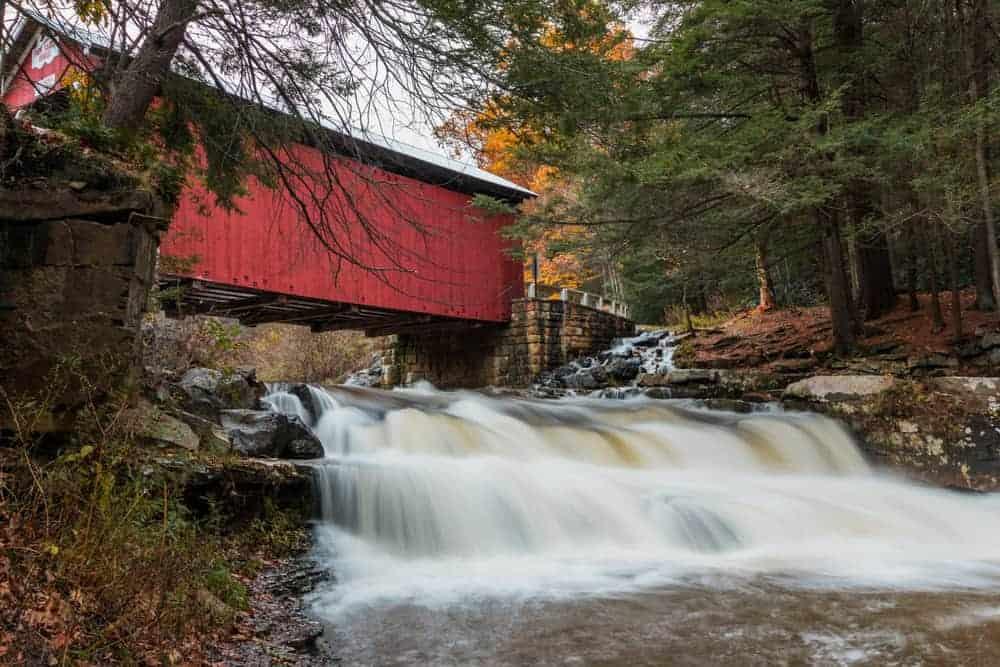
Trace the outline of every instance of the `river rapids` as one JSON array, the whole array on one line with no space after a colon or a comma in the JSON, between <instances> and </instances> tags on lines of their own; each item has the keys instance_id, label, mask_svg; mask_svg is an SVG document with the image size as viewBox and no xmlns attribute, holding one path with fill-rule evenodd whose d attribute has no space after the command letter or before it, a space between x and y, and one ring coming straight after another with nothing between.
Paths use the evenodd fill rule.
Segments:
<instances>
[{"instance_id":1,"label":"river rapids","mask_svg":"<svg viewBox=\"0 0 1000 667\"><path fill-rule=\"evenodd\" d=\"M311 389L311 407L277 387L267 399L273 409L301 416L321 439L327 456L314 467L322 509L316 526L318 555L336 577L308 600L347 664L997 664L1000 659L1000 496L980 496L920 487L871 470L847 432L833 420L774 408L746 414L711 411L683 401L569 399L540 401L420 388L390 392L353 388Z\"/></svg>"}]
</instances>

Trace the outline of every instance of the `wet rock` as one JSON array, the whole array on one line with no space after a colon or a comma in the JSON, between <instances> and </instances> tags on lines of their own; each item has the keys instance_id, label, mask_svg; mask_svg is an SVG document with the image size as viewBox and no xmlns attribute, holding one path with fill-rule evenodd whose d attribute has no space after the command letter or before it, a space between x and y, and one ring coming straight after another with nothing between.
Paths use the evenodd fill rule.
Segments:
<instances>
[{"instance_id":1,"label":"wet rock","mask_svg":"<svg viewBox=\"0 0 1000 667\"><path fill-rule=\"evenodd\" d=\"M222 409L253 409L266 392L265 386L257 380L254 369L241 369L226 373L214 369L202 368L194 368L187 371L176 385L182 407L187 411L211 419L216 419Z\"/></svg>"},{"instance_id":2,"label":"wet rock","mask_svg":"<svg viewBox=\"0 0 1000 667\"><path fill-rule=\"evenodd\" d=\"M719 372L709 369L673 369L665 373L644 373L639 376L637 384L643 387L656 387L693 384L716 384L719 379Z\"/></svg>"},{"instance_id":3,"label":"wet rock","mask_svg":"<svg viewBox=\"0 0 1000 667\"><path fill-rule=\"evenodd\" d=\"M664 330L659 332L652 332L640 336L631 340L630 345L637 348L647 348L659 346L661 340L670 334Z\"/></svg>"},{"instance_id":4,"label":"wet rock","mask_svg":"<svg viewBox=\"0 0 1000 667\"><path fill-rule=\"evenodd\" d=\"M868 375L838 375L834 376L814 376L791 384L786 387L783 394L784 398L789 398L820 401L849 400L879 394L893 387L895 380L891 377Z\"/></svg>"},{"instance_id":5,"label":"wet rock","mask_svg":"<svg viewBox=\"0 0 1000 667\"><path fill-rule=\"evenodd\" d=\"M555 369L551 374L552 378L560 382L564 381L568 377L576 373L578 369L578 366L572 365L565 365Z\"/></svg>"},{"instance_id":6,"label":"wet rock","mask_svg":"<svg viewBox=\"0 0 1000 667\"><path fill-rule=\"evenodd\" d=\"M316 641L323 635L323 625L306 612L301 598L313 590L317 584L332 578L327 570L312 560L300 557L266 570L250 587L251 604L256 613L250 620L253 635L259 638L267 651L262 651L268 658L258 663L245 657L239 664L327 665L339 662L335 656L325 655Z\"/></svg>"},{"instance_id":7,"label":"wet rock","mask_svg":"<svg viewBox=\"0 0 1000 667\"><path fill-rule=\"evenodd\" d=\"M659 387L666 386L668 382L666 373L643 373L638 376L637 385L641 387Z\"/></svg>"},{"instance_id":8,"label":"wet rock","mask_svg":"<svg viewBox=\"0 0 1000 667\"><path fill-rule=\"evenodd\" d=\"M671 390L666 387L653 387L644 392L644 396L651 399L668 399L673 398Z\"/></svg>"},{"instance_id":9,"label":"wet rock","mask_svg":"<svg viewBox=\"0 0 1000 667\"><path fill-rule=\"evenodd\" d=\"M666 379L666 383L670 385L677 385L697 383L703 383L710 384L718 382L719 374L713 370L707 369L673 369L667 373Z\"/></svg>"},{"instance_id":10,"label":"wet rock","mask_svg":"<svg viewBox=\"0 0 1000 667\"><path fill-rule=\"evenodd\" d=\"M283 569L281 577L266 577L263 582L266 591L269 595L302 597L313 591L319 583L329 581L333 578L329 569L322 566L314 560L303 558L289 564Z\"/></svg>"},{"instance_id":11,"label":"wet rock","mask_svg":"<svg viewBox=\"0 0 1000 667\"><path fill-rule=\"evenodd\" d=\"M296 396L309 416L311 424L315 425L319 418L322 412L321 407L317 404L312 391L307 384L298 383L290 386L285 390L289 393ZM373 386L371 385L352 385L355 386Z\"/></svg>"},{"instance_id":12,"label":"wet rock","mask_svg":"<svg viewBox=\"0 0 1000 667\"><path fill-rule=\"evenodd\" d=\"M766 403L773 402L776 400L774 396L765 392L747 392L742 395L740 400L747 403Z\"/></svg>"},{"instance_id":13,"label":"wet rock","mask_svg":"<svg viewBox=\"0 0 1000 667\"><path fill-rule=\"evenodd\" d=\"M610 387L593 392L591 396L595 398L601 398L619 400L636 397L643 394L643 390L637 387Z\"/></svg>"},{"instance_id":14,"label":"wet rock","mask_svg":"<svg viewBox=\"0 0 1000 667\"><path fill-rule=\"evenodd\" d=\"M567 390L559 387L555 387L538 384L533 386L527 393L529 397L545 399L557 399L565 397L567 394Z\"/></svg>"},{"instance_id":15,"label":"wet rock","mask_svg":"<svg viewBox=\"0 0 1000 667\"><path fill-rule=\"evenodd\" d=\"M350 386L371 387L381 387L383 383L394 384L398 383L398 368L385 366L381 354L376 353L373 357L369 367L355 372L349 375L344 383Z\"/></svg>"},{"instance_id":16,"label":"wet rock","mask_svg":"<svg viewBox=\"0 0 1000 667\"><path fill-rule=\"evenodd\" d=\"M637 358L615 358L607 363L604 368L609 378L613 381L619 383L624 383L629 382L637 377L641 368L641 359Z\"/></svg>"},{"instance_id":17,"label":"wet rock","mask_svg":"<svg viewBox=\"0 0 1000 667\"><path fill-rule=\"evenodd\" d=\"M710 398L705 400L701 403L707 408L714 410L742 413L750 413L756 410L755 406L752 403L737 399L719 398Z\"/></svg>"},{"instance_id":18,"label":"wet rock","mask_svg":"<svg viewBox=\"0 0 1000 667\"><path fill-rule=\"evenodd\" d=\"M307 426L297 417L274 412L241 409L237 410L225 410L220 413L223 426L228 434L234 450L246 456L305 459L322 457L324 452L321 443Z\"/></svg>"},{"instance_id":19,"label":"wet rock","mask_svg":"<svg viewBox=\"0 0 1000 667\"><path fill-rule=\"evenodd\" d=\"M602 366L594 365L593 366L582 368L575 373L566 377L562 381L568 388L591 390L601 388L607 385L608 381L608 374Z\"/></svg>"}]
</instances>

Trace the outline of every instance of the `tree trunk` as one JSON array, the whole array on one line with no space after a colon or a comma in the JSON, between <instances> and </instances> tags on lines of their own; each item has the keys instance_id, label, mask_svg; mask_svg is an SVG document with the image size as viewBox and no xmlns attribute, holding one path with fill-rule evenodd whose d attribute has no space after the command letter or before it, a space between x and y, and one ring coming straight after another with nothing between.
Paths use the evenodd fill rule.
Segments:
<instances>
[{"instance_id":1,"label":"tree trunk","mask_svg":"<svg viewBox=\"0 0 1000 667\"><path fill-rule=\"evenodd\" d=\"M860 247L858 243L857 225L851 223L847 243L848 276L850 280L852 297L856 305L863 303L862 287L864 283L863 271L863 264L860 251Z\"/></svg>"},{"instance_id":2,"label":"tree trunk","mask_svg":"<svg viewBox=\"0 0 1000 667\"><path fill-rule=\"evenodd\" d=\"M925 227L923 236L924 246L924 253L927 260L927 270L930 296L932 323L932 333L938 333L944 329L944 322L939 295L938 265L934 239L936 235L932 228L936 223L928 221Z\"/></svg>"},{"instance_id":3,"label":"tree trunk","mask_svg":"<svg viewBox=\"0 0 1000 667\"><path fill-rule=\"evenodd\" d=\"M845 265L839 221L836 211L818 205L812 210L813 219L819 230L827 290L829 299L834 349L841 353L846 353L854 347L857 332L855 312ZM815 107L822 102L813 47L814 38L812 20L807 16L803 16L799 26L799 43L795 54L800 68L800 94L808 105ZM829 121L825 115L821 115L814 129L818 137L827 134Z\"/></svg>"},{"instance_id":4,"label":"tree trunk","mask_svg":"<svg viewBox=\"0 0 1000 667\"><path fill-rule=\"evenodd\" d=\"M941 244L945 252L945 259L948 265L948 273L951 295L950 301L951 311L951 324L955 343L959 342L963 337L963 331L961 305L961 294L958 261L958 254L955 247L956 243L954 235L947 231L939 228Z\"/></svg>"},{"instance_id":5,"label":"tree trunk","mask_svg":"<svg viewBox=\"0 0 1000 667\"><path fill-rule=\"evenodd\" d=\"M171 64L184 37L188 24L196 16L198 0L161 0L152 26L131 62L122 70L111 84L111 91L102 121L108 128L130 130L140 125L154 98L159 92L162 81L169 74Z\"/></svg>"},{"instance_id":6,"label":"tree trunk","mask_svg":"<svg viewBox=\"0 0 1000 667\"><path fill-rule=\"evenodd\" d=\"M766 225L755 237L755 256L756 272L759 288L759 310L764 311L775 309L777 305L771 273L768 260L768 250L770 231L770 225Z\"/></svg>"},{"instance_id":7,"label":"tree trunk","mask_svg":"<svg viewBox=\"0 0 1000 667\"><path fill-rule=\"evenodd\" d=\"M682 299L685 318L686 332L692 336L695 334L695 330L691 316L691 310L688 299L688 287L685 283L682 293Z\"/></svg>"},{"instance_id":8,"label":"tree trunk","mask_svg":"<svg viewBox=\"0 0 1000 667\"><path fill-rule=\"evenodd\" d=\"M912 227L907 230L907 281L909 308L911 312L916 312L921 308L917 296L918 261L919 257L917 235L916 231Z\"/></svg>"},{"instance_id":9,"label":"tree trunk","mask_svg":"<svg viewBox=\"0 0 1000 667\"><path fill-rule=\"evenodd\" d=\"M892 310L896 300L887 240L883 232L878 231L863 238L860 243L861 273L863 280L861 284L861 306L866 320L876 319Z\"/></svg>"},{"instance_id":10,"label":"tree trunk","mask_svg":"<svg viewBox=\"0 0 1000 667\"><path fill-rule=\"evenodd\" d=\"M974 274L976 294L975 309L983 311L996 310L996 303L993 296L993 285L991 269L991 261L988 250L988 231L985 223L981 222L973 227L971 242L974 258Z\"/></svg>"},{"instance_id":11,"label":"tree trunk","mask_svg":"<svg viewBox=\"0 0 1000 667\"><path fill-rule=\"evenodd\" d=\"M990 181L985 132L982 121L978 121L976 131L976 148L977 180L984 220L986 249L989 260L992 283L993 299L995 304L1000 304L1000 256L998 252L996 231L993 213L990 189Z\"/></svg>"},{"instance_id":12,"label":"tree trunk","mask_svg":"<svg viewBox=\"0 0 1000 667\"><path fill-rule=\"evenodd\" d=\"M853 178L847 185L845 192L846 205L853 234L852 261L857 287L854 301L866 320L876 319L892 309L895 303L895 295L887 242L882 227L871 222L877 212L871 184L859 178ZM847 122L859 122L865 118L867 98L867 74L861 53L864 43L863 4L855 0L837 0L834 16L834 38L846 67L847 78L841 106Z\"/></svg>"},{"instance_id":13,"label":"tree trunk","mask_svg":"<svg viewBox=\"0 0 1000 667\"><path fill-rule=\"evenodd\" d=\"M990 171L985 122L979 117L976 122L975 156L978 188L981 202L987 254L989 258L994 304L1000 304L1000 254L998 250L990 187ZM970 97L973 104L987 98L989 94L989 72L991 65L990 53L986 46L990 29L987 12L988 4L985 0L975 0L971 19L972 51L971 56L972 64L969 81Z\"/></svg>"},{"instance_id":14,"label":"tree trunk","mask_svg":"<svg viewBox=\"0 0 1000 667\"><path fill-rule=\"evenodd\" d=\"M848 353L855 344L857 331L849 282L845 265L839 222L834 212L826 212L825 219L817 221L821 226L827 285L834 342L834 348L841 353Z\"/></svg>"}]
</instances>

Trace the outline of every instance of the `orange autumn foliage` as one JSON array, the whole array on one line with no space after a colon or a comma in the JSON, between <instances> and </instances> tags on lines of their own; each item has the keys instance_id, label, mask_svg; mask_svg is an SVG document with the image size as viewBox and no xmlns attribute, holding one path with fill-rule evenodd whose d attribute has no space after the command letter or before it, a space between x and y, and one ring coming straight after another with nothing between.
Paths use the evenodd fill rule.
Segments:
<instances>
[{"instance_id":1,"label":"orange autumn foliage","mask_svg":"<svg viewBox=\"0 0 1000 667\"><path fill-rule=\"evenodd\" d=\"M535 132L527 128L512 129L503 123L502 98L489 101L484 109L474 114L468 112L456 113L436 130L437 137L459 148L455 152L461 154L465 148L472 148L479 166L485 170L512 181L541 195L565 185L557 168L549 165L526 162L520 156L518 151L535 143L538 138ZM589 233L584 227L563 226L543 230L540 238L525 243L525 255L529 258L525 266L525 281L533 280L531 256L539 255L539 281L543 286L579 288L593 275L579 254L564 252L549 257L547 250L551 245L559 245L571 237L579 237ZM575 43L554 27L542 37L541 43L554 51L588 50L609 60L619 61L632 58L635 50L631 34L623 25L593 40L580 44Z\"/></svg>"}]
</instances>

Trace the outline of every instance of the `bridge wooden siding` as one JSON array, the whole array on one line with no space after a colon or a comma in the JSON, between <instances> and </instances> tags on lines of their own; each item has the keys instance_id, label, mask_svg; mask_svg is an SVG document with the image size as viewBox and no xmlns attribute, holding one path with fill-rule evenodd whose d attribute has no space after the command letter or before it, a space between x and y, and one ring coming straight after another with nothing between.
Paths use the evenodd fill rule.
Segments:
<instances>
[{"instance_id":1,"label":"bridge wooden siding","mask_svg":"<svg viewBox=\"0 0 1000 667\"><path fill-rule=\"evenodd\" d=\"M165 278L187 289L185 301L189 309L239 316L250 324L281 320L312 325L315 329L364 328L380 334L394 328L421 326L449 321L508 322L512 300L523 296L522 265L507 252L512 245L498 233L511 217L487 214L471 206L472 196L343 158L337 166L338 179L353 198L355 211L340 192L330 192L330 205L345 227L334 229L334 238L349 261L330 252L299 218L299 210L286 193L250 183L250 195L237 204L242 214L204 205L212 197L196 184L188 189L161 245L161 265ZM314 149L299 147L302 162L320 168L321 157ZM374 230L365 232L359 215Z\"/></svg>"}]
</instances>

